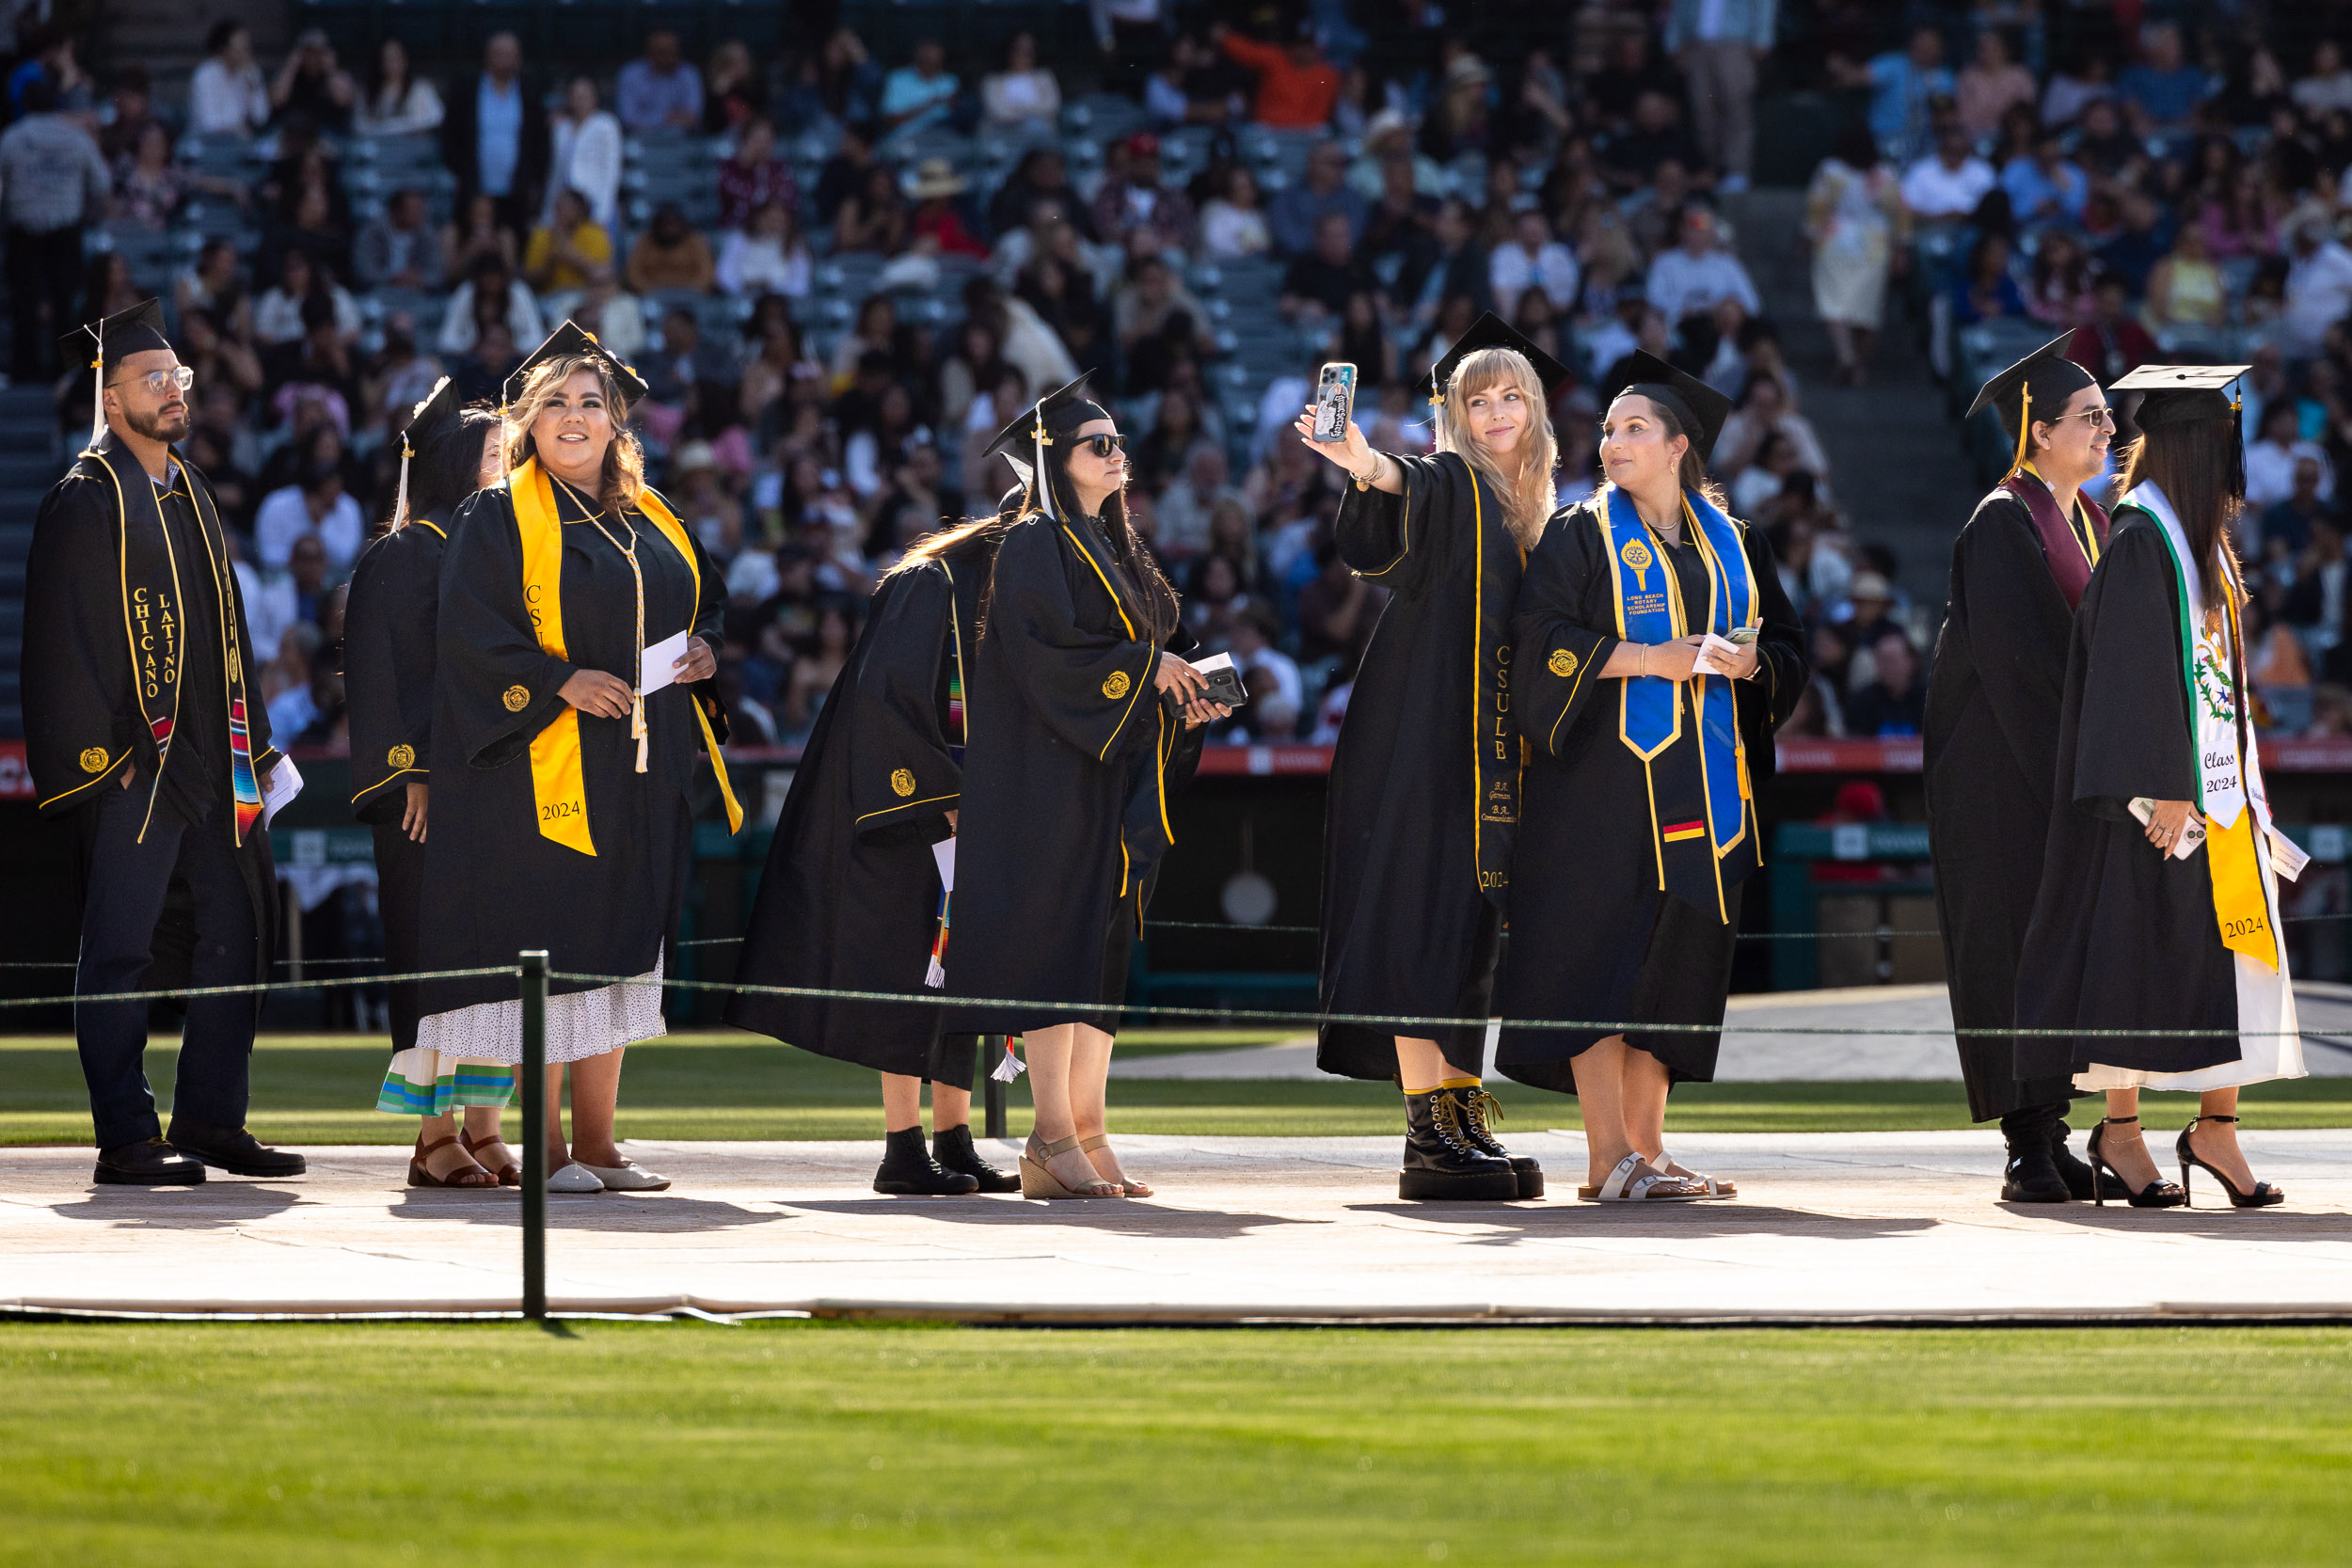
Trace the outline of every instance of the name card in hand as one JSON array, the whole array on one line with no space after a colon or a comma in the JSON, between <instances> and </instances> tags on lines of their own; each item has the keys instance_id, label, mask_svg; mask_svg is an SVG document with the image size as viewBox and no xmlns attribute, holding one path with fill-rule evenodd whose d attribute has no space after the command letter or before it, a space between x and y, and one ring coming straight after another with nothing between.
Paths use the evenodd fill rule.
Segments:
<instances>
[{"instance_id":1,"label":"name card in hand","mask_svg":"<svg viewBox=\"0 0 2352 1568\"><path fill-rule=\"evenodd\" d=\"M656 643L648 645L643 650L638 692L641 697L676 683L678 674L673 664L688 656L691 630L682 630Z\"/></svg>"}]
</instances>

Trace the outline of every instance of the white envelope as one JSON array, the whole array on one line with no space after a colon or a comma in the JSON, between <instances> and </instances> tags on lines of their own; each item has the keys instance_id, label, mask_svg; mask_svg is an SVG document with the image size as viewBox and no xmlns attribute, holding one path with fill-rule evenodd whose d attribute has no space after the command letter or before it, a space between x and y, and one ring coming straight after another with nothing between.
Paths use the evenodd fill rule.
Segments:
<instances>
[{"instance_id":1,"label":"white envelope","mask_svg":"<svg viewBox=\"0 0 2352 1568\"><path fill-rule=\"evenodd\" d=\"M1740 646L1712 631L1706 633L1693 665L1695 672L1730 677L1732 665L1740 658Z\"/></svg>"},{"instance_id":2,"label":"white envelope","mask_svg":"<svg viewBox=\"0 0 2352 1568\"><path fill-rule=\"evenodd\" d=\"M646 695L674 684L678 676L673 666L675 661L686 657L691 630L682 630L657 643L648 645L643 650L638 692L640 696Z\"/></svg>"},{"instance_id":3,"label":"white envelope","mask_svg":"<svg viewBox=\"0 0 2352 1568\"><path fill-rule=\"evenodd\" d=\"M266 829L278 812L298 795L303 786L303 779L292 759L281 754L272 769L262 794L262 825Z\"/></svg>"},{"instance_id":4,"label":"white envelope","mask_svg":"<svg viewBox=\"0 0 2352 1568\"><path fill-rule=\"evenodd\" d=\"M955 881L956 838L951 836L931 846L943 891L952 893Z\"/></svg>"}]
</instances>

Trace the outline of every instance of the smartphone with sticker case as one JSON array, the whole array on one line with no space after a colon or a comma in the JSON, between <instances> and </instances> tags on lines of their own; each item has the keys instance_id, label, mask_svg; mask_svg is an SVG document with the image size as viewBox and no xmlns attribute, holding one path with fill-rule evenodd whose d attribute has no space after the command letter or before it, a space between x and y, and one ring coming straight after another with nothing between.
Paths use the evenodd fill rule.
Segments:
<instances>
[{"instance_id":1,"label":"smartphone with sticker case","mask_svg":"<svg viewBox=\"0 0 2352 1568\"><path fill-rule=\"evenodd\" d=\"M1358 369L1353 363L1336 362L1322 366L1315 396L1311 440L1326 443L1343 443L1347 438Z\"/></svg>"}]
</instances>

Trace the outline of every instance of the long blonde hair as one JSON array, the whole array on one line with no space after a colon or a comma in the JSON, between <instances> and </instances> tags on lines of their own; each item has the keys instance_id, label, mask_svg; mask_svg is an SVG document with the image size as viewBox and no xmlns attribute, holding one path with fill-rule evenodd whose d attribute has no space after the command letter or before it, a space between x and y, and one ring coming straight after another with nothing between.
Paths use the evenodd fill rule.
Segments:
<instances>
[{"instance_id":1,"label":"long blonde hair","mask_svg":"<svg viewBox=\"0 0 2352 1568\"><path fill-rule=\"evenodd\" d=\"M627 427L628 404L609 367L596 355L577 355L553 357L532 369L516 402L503 411L506 464L510 470L537 454L530 428L571 375L585 369L597 376L614 431L613 438L606 450L598 487L598 504L614 513L640 509L644 484L644 455L635 433Z\"/></svg>"},{"instance_id":2,"label":"long blonde hair","mask_svg":"<svg viewBox=\"0 0 2352 1568\"><path fill-rule=\"evenodd\" d=\"M1490 483L1504 503L1506 526L1523 548L1532 548L1557 504L1554 473L1559 458L1557 441L1550 426L1546 394L1529 360L1514 349L1491 346L1469 353L1454 370L1438 408L1436 449L1459 455ZM1518 386L1529 408L1529 425L1518 449L1522 460L1516 475L1504 470L1492 451L1472 435L1468 406L1470 396L1507 382Z\"/></svg>"}]
</instances>

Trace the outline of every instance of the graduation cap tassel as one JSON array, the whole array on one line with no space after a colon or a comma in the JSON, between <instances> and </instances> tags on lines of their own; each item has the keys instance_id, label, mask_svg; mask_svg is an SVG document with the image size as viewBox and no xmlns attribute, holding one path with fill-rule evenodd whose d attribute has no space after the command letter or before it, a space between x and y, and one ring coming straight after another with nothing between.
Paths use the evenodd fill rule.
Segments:
<instances>
[{"instance_id":1,"label":"graduation cap tassel","mask_svg":"<svg viewBox=\"0 0 2352 1568\"><path fill-rule=\"evenodd\" d=\"M1009 1084L1016 1080L1025 1070L1025 1065L1015 1053L1013 1037L1009 1037L1006 1041L1004 1057L991 1072L991 1078L995 1081Z\"/></svg>"},{"instance_id":2,"label":"graduation cap tassel","mask_svg":"<svg viewBox=\"0 0 2352 1568\"><path fill-rule=\"evenodd\" d=\"M2025 468L2029 443L2031 418L2031 394L2029 386L2020 386L2021 401L2017 443L2010 474L2013 476Z\"/></svg>"},{"instance_id":3,"label":"graduation cap tassel","mask_svg":"<svg viewBox=\"0 0 2352 1568\"><path fill-rule=\"evenodd\" d=\"M93 421L89 441L90 446L97 447L106 432L103 411L103 324L102 320L91 331L96 348L90 366L94 373L93 408Z\"/></svg>"},{"instance_id":4,"label":"graduation cap tassel","mask_svg":"<svg viewBox=\"0 0 2352 1568\"><path fill-rule=\"evenodd\" d=\"M402 454L398 474L394 508L391 517L390 530L397 531L405 527L407 521L408 480L412 448L407 433L404 431Z\"/></svg>"}]
</instances>

